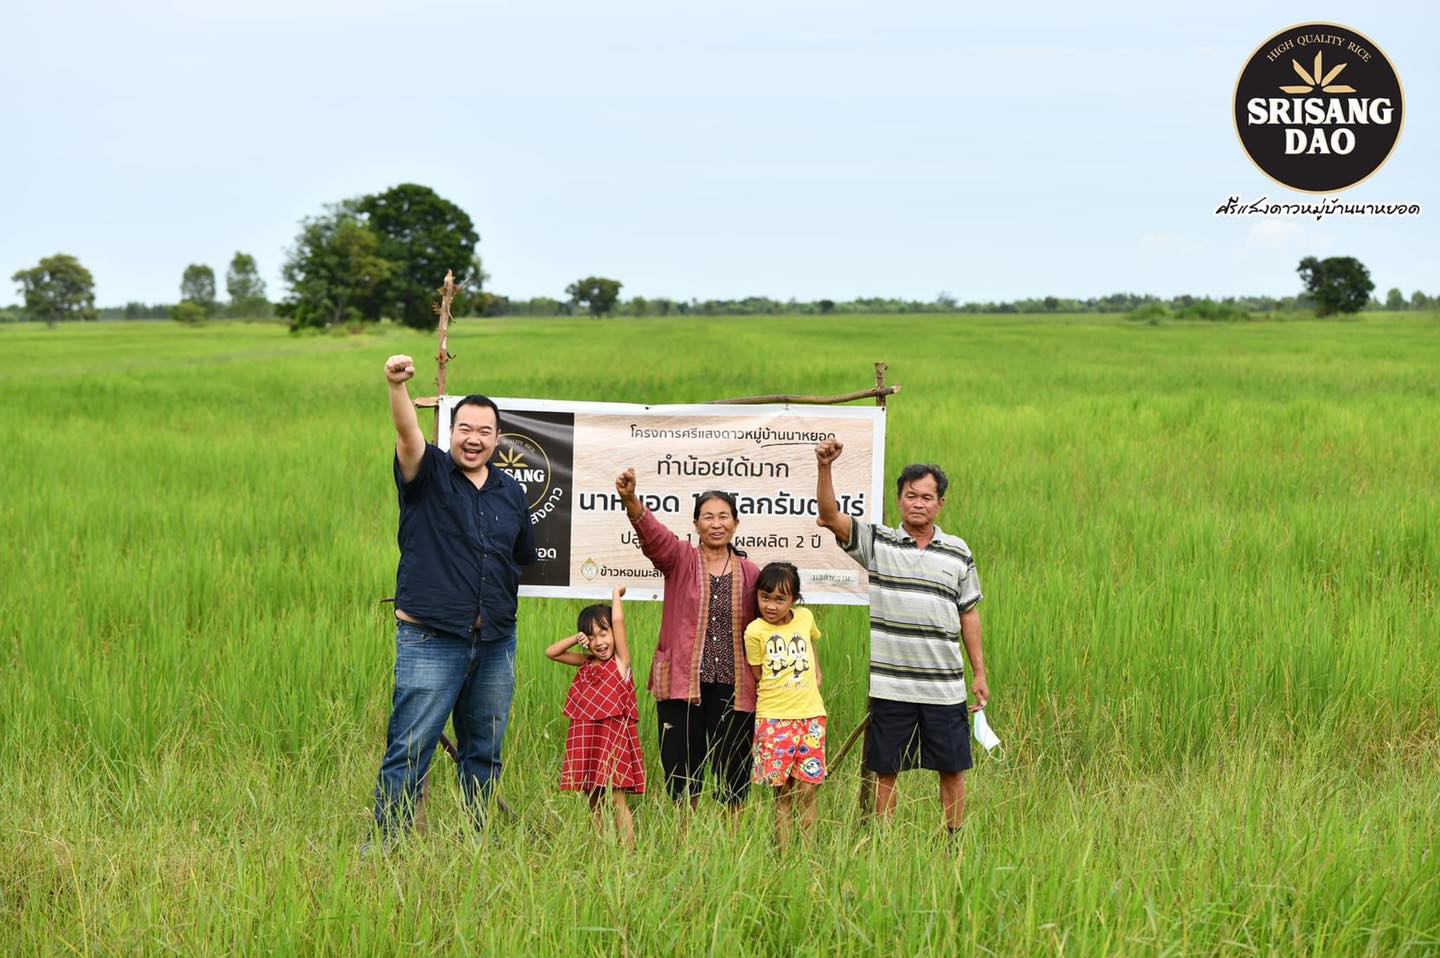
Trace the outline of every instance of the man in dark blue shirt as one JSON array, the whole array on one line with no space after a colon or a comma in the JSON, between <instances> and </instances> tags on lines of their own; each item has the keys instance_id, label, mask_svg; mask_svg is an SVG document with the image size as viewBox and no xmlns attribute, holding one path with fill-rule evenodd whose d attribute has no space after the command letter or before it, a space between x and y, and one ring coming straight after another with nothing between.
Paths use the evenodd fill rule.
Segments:
<instances>
[{"instance_id":1,"label":"man in dark blue shirt","mask_svg":"<svg viewBox=\"0 0 1440 958\"><path fill-rule=\"evenodd\" d=\"M405 829L412 821L421 786L448 717L454 715L462 792L478 826L501 766L501 749L513 698L519 567L536 562L533 532L524 491L512 477L488 464L500 434L500 410L484 396L468 396L453 409L449 453L425 442L406 384L415 372L410 356L396 355L385 362L396 439L394 473L399 496L399 558L396 593L396 652L394 699L375 796L375 821L387 838Z\"/></svg>"}]
</instances>

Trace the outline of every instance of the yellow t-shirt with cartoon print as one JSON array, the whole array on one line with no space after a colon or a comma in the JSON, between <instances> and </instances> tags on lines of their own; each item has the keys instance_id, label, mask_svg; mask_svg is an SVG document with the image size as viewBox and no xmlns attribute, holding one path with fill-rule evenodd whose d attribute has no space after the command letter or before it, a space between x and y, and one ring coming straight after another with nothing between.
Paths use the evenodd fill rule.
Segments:
<instances>
[{"instance_id":1,"label":"yellow t-shirt with cartoon print","mask_svg":"<svg viewBox=\"0 0 1440 958\"><path fill-rule=\"evenodd\" d=\"M759 617L746 627L744 644L747 664L762 666L758 684L756 718L795 719L818 717L826 714L818 683L818 662L814 643L821 636L810 610L802 606L792 607L792 620L784 625L772 625Z\"/></svg>"}]
</instances>

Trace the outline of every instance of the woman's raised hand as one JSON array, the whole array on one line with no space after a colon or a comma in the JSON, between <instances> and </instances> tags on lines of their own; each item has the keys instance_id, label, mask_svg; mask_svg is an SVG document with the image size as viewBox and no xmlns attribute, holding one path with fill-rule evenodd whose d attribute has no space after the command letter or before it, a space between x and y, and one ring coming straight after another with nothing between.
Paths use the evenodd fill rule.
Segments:
<instances>
[{"instance_id":1,"label":"woman's raised hand","mask_svg":"<svg viewBox=\"0 0 1440 958\"><path fill-rule=\"evenodd\" d=\"M633 468L629 468L616 478L615 485L618 494L624 499L629 499L635 496L636 486L636 480L635 473Z\"/></svg>"}]
</instances>

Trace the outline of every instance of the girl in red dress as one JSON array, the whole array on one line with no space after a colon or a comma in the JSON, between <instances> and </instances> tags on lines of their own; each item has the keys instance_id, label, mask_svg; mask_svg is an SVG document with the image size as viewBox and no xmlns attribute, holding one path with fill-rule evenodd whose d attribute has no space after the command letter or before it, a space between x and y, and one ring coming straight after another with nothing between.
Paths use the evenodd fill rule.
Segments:
<instances>
[{"instance_id":1,"label":"girl in red dress","mask_svg":"<svg viewBox=\"0 0 1440 958\"><path fill-rule=\"evenodd\" d=\"M552 660L579 668L567 695L564 713L570 720L560 781L561 791L585 791L598 827L602 822L608 793L620 842L633 847L633 823L625 793L643 793L645 785L643 760L637 731L638 713L624 622L622 600L624 586L614 589L610 606L595 604L581 611L577 625L579 633L553 643L545 653Z\"/></svg>"}]
</instances>

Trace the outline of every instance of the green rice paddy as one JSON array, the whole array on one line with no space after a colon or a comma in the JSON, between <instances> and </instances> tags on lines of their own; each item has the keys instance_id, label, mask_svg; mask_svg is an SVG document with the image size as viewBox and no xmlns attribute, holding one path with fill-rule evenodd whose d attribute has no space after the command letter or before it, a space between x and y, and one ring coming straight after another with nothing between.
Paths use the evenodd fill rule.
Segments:
<instances>
[{"instance_id":1,"label":"green rice paddy","mask_svg":"<svg viewBox=\"0 0 1440 958\"><path fill-rule=\"evenodd\" d=\"M976 756L962 840L943 841L933 774L905 774L897 821L877 829L857 814L854 758L823 787L817 840L782 857L771 844L770 801L758 794L736 819L708 802L691 816L662 798L651 702L640 703L652 792L635 803L638 849L627 854L593 834L582 798L556 792L569 670L544 660L543 646L571 630L579 602L522 600L517 690L501 793L514 811L477 836L465 824L449 760L437 759L428 829L383 858L360 860L390 697L395 513L383 360L398 351L417 357L416 396L430 391L434 338L392 328L360 335L295 337L274 325L104 324L0 327L4 357L0 518L0 954L878 955L1017 954L1424 955L1440 951L1440 316L1387 314L1352 321L1142 326L1103 317L941 317L464 321L452 333L451 391L584 400L684 402L771 392L843 393L871 385L874 360L890 362L889 475L910 460L940 462L953 481L940 524L973 546L987 596L981 606L994 726L1005 757ZM867 641L863 609L818 607L832 742L846 736L864 712ZM631 642L642 671L654 646L659 606L631 605Z\"/></svg>"}]
</instances>

